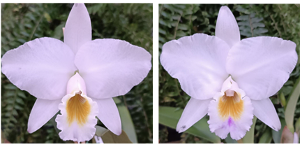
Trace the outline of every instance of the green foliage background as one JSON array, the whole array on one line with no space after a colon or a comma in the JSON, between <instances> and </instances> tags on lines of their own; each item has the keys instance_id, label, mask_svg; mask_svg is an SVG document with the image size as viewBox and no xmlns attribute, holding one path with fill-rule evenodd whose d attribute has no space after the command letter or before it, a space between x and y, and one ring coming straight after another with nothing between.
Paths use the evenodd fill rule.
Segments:
<instances>
[{"instance_id":1,"label":"green foliage background","mask_svg":"<svg viewBox=\"0 0 300 147\"><path fill-rule=\"evenodd\" d=\"M299 15L300 5L289 4L291 5L281 4L268 5L246 4L242 5L236 4L227 5L231 10L236 18L239 25L241 35L241 39L254 36L274 36L293 41L297 44L296 50L299 56L300 48L300 19ZM187 36L197 33L202 33L215 36L215 27L218 14L221 4L212 5L204 4L187 4L183 5L163 4L159 6L159 50L161 54L163 44L174 39L179 39L180 37ZM177 109L184 109L190 97L181 89L180 84L177 79L172 78L160 64L159 69L159 106L166 106L173 107ZM296 81L299 77L300 71L299 59L298 64L291 74L289 79L278 93L270 98L271 99L277 111L281 121L282 128L285 126L284 118L285 118L284 112L293 88L296 86ZM278 143L280 140L282 130L277 133L257 119L254 134L254 143L262 142L267 143L273 142ZM183 133L180 140L176 142L201 143L212 142L198 136L187 133ZM162 125L159 132L159 139L161 143L169 142L170 132L168 128ZM294 116L294 124L300 120L300 100L298 99ZM226 140L220 140L223 142L231 143L236 142L227 137ZM207 115L204 119L208 119ZM160 116L160 122L162 119Z\"/></svg>"},{"instance_id":2,"label":"green foliage background","mask_svg":"<svg viewBox=\"0 0 300 147\"><path fill-rule=\"evenodd\" d=\"M41 37L51 37L59 39L63 41L63 34L62 29L65 25L67 18L72 7L72 4L2 4L1 14L1 58L7 50L16 48L28 41ZM100 38L108 38L121 39L127 41L132 44L143 47L152 54L152 20L153 8L152 4L86 4L92 23L92 29L93 39ZM42 142L52 143L63 142L59 137L55 125L54 117L41 128L30 135L27 131L27 123L30 112L36 99L26 91L22 91L16 87L1 73L2 94L1 92L1 132L2 142L7 141L13 143L44 143ZM152 91L153 87L152 82L152 69L143 82L136 86L126 95L114 98L118 106L126 106L130 113L134 126L137 139L139 143L152 143L153 106ZM98 125L105 126L99 121L98 121ZM128 124L122 124L123 128ZM132 135L127 133L128 136Z\"/></svg>"}]
</instances>

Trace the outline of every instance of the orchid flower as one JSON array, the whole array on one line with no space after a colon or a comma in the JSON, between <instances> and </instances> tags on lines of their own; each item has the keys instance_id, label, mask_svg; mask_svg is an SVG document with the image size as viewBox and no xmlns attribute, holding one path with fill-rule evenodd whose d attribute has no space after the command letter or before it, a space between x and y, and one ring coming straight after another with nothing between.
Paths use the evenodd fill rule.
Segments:
<instances>
[{"instance_id":1,"label":"orchid flower","mask_svg":"<svg viewBox=\"0 0 300 147\"><path fill-rule=\"evenodd\" d=\"M275 37L268 37L264 36L258 37L254 37L241 40L240 35L239 28L234 16L228 7L222 6L219 12L216 25L216 36L211 36L204 34L196 34L167 42L162 46L161 63L165 70L173 77L178 79L182 88L191 98L187 104L176 127L177 132L184 132L208 113L209 119L208 123L211 132L213 132L222 139L226 138L229 133L232 139L238 140L245 136L246 132L251 128L252 120L254 115L268 126L277 131L282 127L275 109L269 97L277 93L288 79L297 62L296 44L294 42Z\"/></svg>"},{"instance_id":2,"label":"orchid flower","mask_svg":"<svg viewBox=\"0 0 300 147\"><path fill-rule=\"evenodd\" d=\"M92 40L91 21L87 10L84 4L74 4L67 20L64 32L64 42L53 38L44 37L36 39L7 52L3 55L2 62L2 71L12 83L22 90L25 90L37 98L37 99L31 111L28 122L28 132L31 133L39 129L59 111L60 111L55 120L57 123L57 128L62 131L58 134L62 140L71 140L79 142L90 140L95 135L97 120L96 115L106 127L116 135L120 135L122 131L120 118L118 110L112 98L117 96L126 94L134 86L140 83L147 75L151 67L151 55L144 49L140 47L132 45L125 41L114 39L100 39Z\"/></svg>"}]
</instances>

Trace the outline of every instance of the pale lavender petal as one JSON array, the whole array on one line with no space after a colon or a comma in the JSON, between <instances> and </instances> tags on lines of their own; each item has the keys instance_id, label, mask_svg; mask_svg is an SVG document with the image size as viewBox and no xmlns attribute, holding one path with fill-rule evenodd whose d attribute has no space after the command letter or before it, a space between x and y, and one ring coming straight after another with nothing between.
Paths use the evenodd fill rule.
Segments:
<instances>
[{"instance_id":1,"label":"pale lavender petal","mask_svg":"<svg viewBox=\"0 0 300 147\"><path fill-rule=\"evenodd\" d=\"M229 46L231 48L232 46L240 41L240 33L238 25L236 20L230 9L226 6L222 6L219 11L218 17L217 19L215 35L225 41Z\"/></svg>"},{"instance_id":2,"label":"pale lavender petal","mask_svg":"<svg viewBox=\"0 0 300 147\"><path fill-rule=\"evenodd\" d=\"M226 64L226 60L229 49L228 45L222 40L218 38L213 36L209 36L205 34L193 34L195 35L183 37L177 40L173 40L168 42L163 45L162 49L162 53L160 59L162 65L167 72L173 77L178 79L180 83L181 87L187 94L196 99L208 99L213 97L215 93L219 92L221 88L224 81L228 76L225 66Z\"/></svg>"},{"instance_id":3,"label":"pale lavender petal","mask_svg":"<svg viewBox=\"0 0 300 147\"><path fill-rule=\"evenodd\" d=\"M177 125L176 129L179 133L184 132L206 115L208 111L208 107L209 103L212 99L202 100L191 98L187 104L183 112Z\"/></svg>"},{"instance_id":4,"label":"pale lavender petal","mask_svg":"<svg viewBox=\"0 0 300 147\"><path fill-rule=\"evenodd\" d=\"M280 130L281 128L281 124L278 115L272 102L269 98L268 99L258 100L253 100L251 101L254 108L254 115L263 122L270 127L276 131Z\"/></svg>"},{"instance_id":5,"label":"pale lavender petal","mask_svg":"<svg viewBox=\"0 0 300 147\"><path fill-rule=\"evenodd\" d=\"M96 39L85 44L78 52L75 58L75 63L79 70L80 74L85 81L87 93L90 97L98 99L109 98L125 94L130 91L133 87L141 82L146 77L149 72L151 68L151 56L149 52L142 48L137 46L132 45L126 41L114 39Z\"/></svg>"},{"instance_id":6,"label":"pale lavender petal","mask_svg":"<svg viewBox=\"0 0 300 147\"><path fill-rule=\"evenodd\" d=\"M298 59L296 51L296 44L293 42L274 37L254 37L245 39L233 46L229 52L226 67L228 72L238 84L240 88L244 90L247 96L254 100L266 99L275 94L280 90L283 85L288 79L290 74L295 67Z\"/></svg>"},{"instance_id":7,"label":"pale lavender petal","mask_svg":"<svg viewBox=\"0 0 300 147\"><path fill-rule=\"evenodd\" d=\"M27 129L29 133L33 133L34 132L40 128L45 124L59 111L58 106L61 101L60 99L58 100L47 100L37 99L33 107L29 116L28 125L28 129Z\"/></svg>"},{"instance_id":8,"label":"pale lavender petal","mask_svg":"<svg viewBox=\"0 0 300 147\"><path fill-rule=\"evenodd\" d=\"M109 99L93 99L97 102L98 106L98 112L97 116L104 125L112 132L117 135L120 135L122 132L122 128L121 121L120 117L119 112L115 103L113 99L111 98L107 98Z\"/></svg>"},{"instance_id":9,"label":"pale lavender petal","mask_svg":"<svg viewBox=\"0 0 300 147\"><path fill-rule=\"evenodd\" d=\"M68 17L64 31L64 41L73 51L76 54L80 47L85 43L92 40L92 35L91 22L89 14L84 4L79 4L75 3L72 8Z\"/></svg>"},{"instance_id":10,"label":"pale lavender petal","mask_svg":"<svg viewBox=\"0 0 300 147\"><path fill-rule=\"evenodd\" d=\"M69 47L58 39L44 37L30 41L24 44L15 49L8 51L3 55L2 60L2 71L11 82L19 88L27 91L34 96L41 99L50 99L48 100L61 99L66 93L67 83L69 79L74 73L76 70L74 63L74 55Z\"/></svg>"}]
</instances>

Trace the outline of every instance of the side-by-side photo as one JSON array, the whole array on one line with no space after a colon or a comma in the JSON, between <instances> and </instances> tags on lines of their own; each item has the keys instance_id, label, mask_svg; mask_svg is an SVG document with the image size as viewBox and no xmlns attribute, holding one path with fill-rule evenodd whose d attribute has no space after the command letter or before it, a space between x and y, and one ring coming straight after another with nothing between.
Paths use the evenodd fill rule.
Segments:
<instances>
[{"instance_id":1,"label":"side-by-side photo","mask_svg":"<svg viewBox=\"0 0 300 147\"><path fill-rule=\"evenodd\" d=\"M153 9L153 4L56 4L20 4L6 3L1 5L1 60L2 64L1 89L1 137L2 143L152 143L153 133L153 84L152 75Z\"/></svg>"},{"instance_id":2,"label":"side-by-side photo","mask_svg":"<svg viewBox=\"0 0 300 147\"><path fill-rule=\"evenodd\" d=\"M299 99L300 89L299 79L300 71L299 59L300 43L300 28L299 5L291 4L230 4L226 5L216 4L159 4L159 51L160 55L159 78L159 143L299 143L300 123L300 103Z\"/></svg>"},{"instance_id":3,"label":"side-by-side photo","mask_svg":"<svg viewBox=\"0 0 300 147\"><path fill-rule=\"evenodd\" d=\"M300 4L204 4L200 1L193 4L175 4L162 2L138 3L1 3L1 143L6 144L40 143L81 144L112 144L117 143L121 145L144 144L161 145L182 143L197 144L207 144L262 143L266 144L299 143L300 135Z\"/></svg>"}]
</instances>

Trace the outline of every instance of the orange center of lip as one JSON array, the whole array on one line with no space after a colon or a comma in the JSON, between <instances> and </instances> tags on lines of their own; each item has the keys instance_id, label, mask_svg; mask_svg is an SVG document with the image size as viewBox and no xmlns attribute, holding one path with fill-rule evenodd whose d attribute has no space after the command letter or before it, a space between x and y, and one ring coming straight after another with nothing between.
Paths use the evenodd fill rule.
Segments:
<instances>
[{"instance_id":1,"label":"orange center of lip","mask_svg":"<svg viewBox=\"0 0 300 147\"><path fill-rule=\"evenodd\" d=\"M229 117L233 118L235 120L241 119L240 118L244 109L243 101L240 96L240 95L235 92L233 96L226 96L226 93L224 93L224 96L220 97L218 105L218 110L219 114L223 119L227 119Z\"/></svg>"},{"instance_id":2,"label":"orange center of lip","mask_svg":"<svg viewBox=\"0 0 300 147\"><path fill-rule=\"evenodd\" d=\"M76 95L72 97L67 101L67 105L66 107L68 123L70 126L75 119L80 126L84 125L87 121L88 117L89 113L90 115L91 107L87 100L79 94L74 94Z\"/></svg>"}]
</instances>

